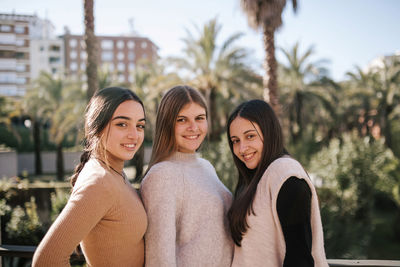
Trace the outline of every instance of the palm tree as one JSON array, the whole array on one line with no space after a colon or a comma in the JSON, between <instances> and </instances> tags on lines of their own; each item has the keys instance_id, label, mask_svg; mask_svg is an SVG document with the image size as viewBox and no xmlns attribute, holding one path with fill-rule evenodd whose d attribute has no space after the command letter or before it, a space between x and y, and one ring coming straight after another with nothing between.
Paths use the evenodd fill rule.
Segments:
<instances>
[{"instance_id":1,"label":"palm tree","mask_svg":"<svg viewBox=\"0 0 400 267\"><path fill-rule=\"evenodd\" d=\"M98 88L97 73L97 65L98 55L97 40L94 31L94 16L93 12L94 0L84 0L84 15L85 29L85 33L84 37L86 45L87 59L86 70L88 87L87 90L87 99L89 100Z\"/></svg>"},{"instance_id":2,"label":"palm tree","mask_svg":"<svg viewBox=\"0 0 400 267\"><path fill-rule=\"evenodd\" d=\"M133 82L131 88L142 100L146 109L146 131L145 135L148 142L152 139L150 137L153 133L156 112L163 93L166 90L177 84L182 83L182 80L174 73L166 73L163 63L159 61L158 62L140 61L131 74L133 78ZM144 144L130 162L135 166L136 170L135 181L139 183L143 175L144 161Z\"/></svg>"},{"instance_id":3,"label":"palm tree","mask_svg":"<svg viewBox=\"0 0 400 267\"><path fill-rule=\"evenodd\" d=\"M205 24L202 29L195 26L198 36L193 36L187 29L187 37L183 40L185 44L184 51L185 56L181 58L173 58L172 60L177 66L185 71L188 75L186 79L203 93L209 105L209 115L211 123L210 140L218 140L222 131L221 111L219 107L224 107L217 102L221 100L226 101L232 92L248 94L247 88L251 88L254 84L259 82L259 78L247 65L248 51L234 44L241 38L242 34L240 33L233 34L224 41L221 46L217 46L217 38L221 28L216 19L213 19Z\"/></svg>"},{"instance_id":4,"label":"palm tree","mask_svg":"<svg viewBox=\"0 0 400 267\"><path fill-rule=\"evenodd\" d=\"M380 64L366 71L362 71L358 66L356 74L349 72L348 74L359 91L363 91L368 95L368 100L366 101L368 109L365 110L366 121L373 120L373 125L379 125L382 134L385 138L385 143L387 147L393 150L392 135L392 127L391 123L393 119L396 108L400 102L400 58L394 55L393 57L383 58L380 63Z\"/></svg>"},{"instance_id":5,"label":"palm tree","mask_svg":"<svg viewBox=\"0 0 400 267\"><path fill-rule=\"evenodd\" d=\"M275 42L274 33L282 24L282 17L281 19L282 12L286 4L286 0L241 0L241 6L243 10L247 15L249 25L254 29L257 30L261 28L263 32L263 42L266 54L263 66L264 66L266 73L263 80L264 92L264 99L269 102L279 117L280 115L280 110L277 79L277 62L275 56ZM292 0L293 8L295 12L297 9L297 0Z\"/></svg>"},{"instance_id":6,"label":"palm tree","mask_svg":"<svg viewBox=\"0 0 400 267\"><path fill-rule=\"evenodd\" d=\"M325 116L324 120L316 120L317 114L322 115L321 109L327 110L329 114L334 113L331 103L330 94L331 86L328 85L327 71L323 66L324 60L320 60L312 63L310 58L314 53L313 47L308 48L303 54L300 53L299 44L298 42L289 50L280 48L284 55L286 63L280 65L279 69L280 73L281 101L286 114L288 114L288 128L291 139L296 144L303 135L306 123L318 122L318 125L322 125L327 118ZM319 112L315 112L318 108Z\"/></svg>"},{"instance_id":7,"label":"palm tree","mask_svg":"<svg viewBox=\"0 0 400 267\"><path fill-rule=\"evenodd\" d=\"M33 89L29 93L27 101L32 102L32 105L38 108L37 111L42 122L44 121L50 123L50 138L56 145L56 158L57 180L63 180L64 174L63 147L63 142L66 136L73 130L79 127L86 102L86 98L84 95L81 84L77 83L72 83L64 77L54 77L48 73L42 72L39 77L35 82Z\"/></svg>"}]
</instances>

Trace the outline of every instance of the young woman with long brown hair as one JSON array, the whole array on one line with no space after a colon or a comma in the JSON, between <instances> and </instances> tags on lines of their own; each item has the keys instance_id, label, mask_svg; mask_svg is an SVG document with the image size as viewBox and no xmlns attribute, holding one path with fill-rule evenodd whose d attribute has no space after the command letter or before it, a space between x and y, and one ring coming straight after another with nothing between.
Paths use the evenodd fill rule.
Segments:
<instances>
[{"instance_id":1,"label":"young woman with long brown hair","mask_svg":"<svg viewBox=\"0 0 400 267\"><path fill-rule=\"evenodd\" d=\"M85 147L80 162L77 166L71 180L73 188L68 202L39 245L33 257L33 266L69 266L69 257L80 242L80 244L88 266L144 266L144 235L147 225L146 213L138 195L127 179L123 171L124 161L132 159L144 140L145 115L143 104L139 98L130 90L117 87L110 87L98 91L92 98L86 109L85 122Z\"/></svg>"},{"instance_id":2,"label":"young woman with long brown hair","mask_svg":"<svg viewBox=\"0 0 400 267\"><path fill-rule=\"evenodd\" d=\"M197 156L196 152L206 136L208 127L207 120L207 109L204 99L198 91L188 86L177 86L168 90L162 99L157 114L155 133L149 169L142 182L141 191L144 206L148 215L149 225L145 235L146 253L146 266L195 266L222 267L231 265L233 250L233 243L230 237L226 215L231 203L231 194L218 178L212 165L207 161Z\"/></svg>"},{"instance_id":3,"label":"young woman with long brown hair","mask_svg":"<svg viewBox=\"0 0 400 267\"><path fill-rule=\"evenodd\" d=\"M233 203L228 214L232 237L236 245L232 266L249 267L266 266L327 267L323 241L323 234L317 195L314 187L306 172L299 162L289 156L284 147L282 131L278 120L271 107L265 102L261 100L252 100L243 103L236 108L229 117L227 125L227 133L230 147L239 175L239 179L234 195Z\"/></svg>"}]
</instances>

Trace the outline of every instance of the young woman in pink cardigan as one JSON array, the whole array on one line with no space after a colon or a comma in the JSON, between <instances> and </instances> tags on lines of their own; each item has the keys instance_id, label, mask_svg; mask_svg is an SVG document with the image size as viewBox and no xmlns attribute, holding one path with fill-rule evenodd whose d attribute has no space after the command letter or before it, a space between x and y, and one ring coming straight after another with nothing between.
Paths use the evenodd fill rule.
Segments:
<instances>
[{"instance_id":1,"label":"young woman in pink cardigan","mask_svg":"<svg viewBox=\"0 0 400 267\"><path fill-rule=\"evenodd\" d=\"M239 180L235 191L233 203L228 214L232 236L236 245L232 266L249 267L266 266L327 267L323 241L323 234L317 197L315 189L306 172L298 161L289 156L284 148L282 132L279 122L271 107L265 102L261 100L252 100L239 105L230 116L227 124L228 130L227 134L234 161L239 173Z\"/></svg>"}]
</instances>

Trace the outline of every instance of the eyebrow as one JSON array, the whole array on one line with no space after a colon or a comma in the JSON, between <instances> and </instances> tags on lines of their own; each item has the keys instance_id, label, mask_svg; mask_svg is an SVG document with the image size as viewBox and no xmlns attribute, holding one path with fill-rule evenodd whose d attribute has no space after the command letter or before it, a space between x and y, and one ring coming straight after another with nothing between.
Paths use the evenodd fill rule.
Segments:
<instances>
[{"instance_id":1,"label":"eyebrow","mask_svg":"<svg viewBox=\"0 0 400 267\"><path fill-rule=\"evenodd\" d=\"M204 114L200 114L195 116L196 117L202 116L206 116L205 112ZM176 117L188 117L184 115L183 115L179 115Z\"/></svg>"},{"instance_id":2,"label":"eyebrow","mask_svg":"<svg viewBox=\"0 0 400 267\"><path fill-rule=\"evenodd\" d=\"M115 117L111 120L113 121L117 119L120 119L131 120L131 118L124 116L118 116L116 117ZM144 121L145 123L146 119L144 118L137 120L140 122Z\"/></svg>"},{"instance_id":3,"label":"eyebrow","mask_svg":"<svg viewBox=\"0 0 400 267\"><path fill-rule=\"evenodd\" d=\"M242 134L246 134L250 132L256 131L257 130L251 129L246 131ZM233 138L239 138L236 136L230 136L231 140Z\"/></svg>"}]
</instances>

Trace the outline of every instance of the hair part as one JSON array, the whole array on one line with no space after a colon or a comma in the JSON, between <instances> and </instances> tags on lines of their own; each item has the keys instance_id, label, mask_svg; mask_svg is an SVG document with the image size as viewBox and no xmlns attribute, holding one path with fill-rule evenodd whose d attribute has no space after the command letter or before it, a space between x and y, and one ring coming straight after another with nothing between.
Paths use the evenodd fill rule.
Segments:
<instances>
[{"instance_id":1,"label":"hair part","mask_svg":"<svg viewBox=\"0 0 400 267\"><path fill-rule=\"evenodd\" d=\"M119 87L109 87L96 91L96 92L91 99L85 110L85 124L84 128L85 132L83 144L84 144L84 151L80 159L80 163L75 167L74 172L70 179L71 185L74 186L77 179L84 166L91 156L102 157L105 161L107 163L106 149L101 141L104 136L109 134L103 131L110 122L115 111L121 103L130 100L132 100L139 103L145 112L143 104L139 97L132 91L128 89Z\"/></svg>"},{"instance_id":2,"label":"hair part","mask_svg":"<svg viewBox=\"0 0 400 267\"><path fill-rule=\"evenodd\" d=\"M253 203L258 184L265 171L273 161L287 153L284 147L282 130L278 119L270 105L264 101L260 100L250 100L239 105L231 114L227 123L227 133L228 141L238 172L239 179L234 194L234 199L231 207L228 213L228 217L230 224L231 235L236 245L241 246L241 241L249 226L246 219L251 213L255 214L253 208ZM256 169L250 169L233 153L233 144L230 137L230 125L237 116L248 120L253 124L257 124L262 132L256 132L263 141L263 148L259 164Z\"/></svg>"},{"instance_id":3,"label":"hair part","mask_svg":"<svg viewBox=\"0 0 400 267\"><path fill-rule=\"evenodd\" d=\"M206 115L208 114L206 102L203 96L195 89L186 85L178 85L168 90L162 98L157 111L154 140L153 140L152 153L148 168L146 172L155 164L164 160L178 150L175 135L175 126L178 115L184 106L190 103L196 103L205 109Z\"/></svg>"}]
</instances>

